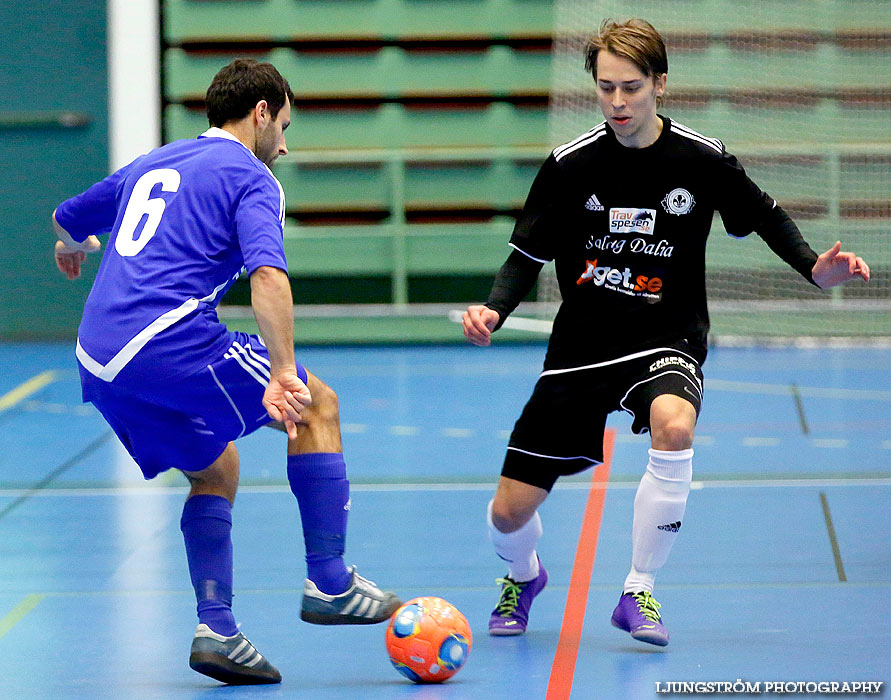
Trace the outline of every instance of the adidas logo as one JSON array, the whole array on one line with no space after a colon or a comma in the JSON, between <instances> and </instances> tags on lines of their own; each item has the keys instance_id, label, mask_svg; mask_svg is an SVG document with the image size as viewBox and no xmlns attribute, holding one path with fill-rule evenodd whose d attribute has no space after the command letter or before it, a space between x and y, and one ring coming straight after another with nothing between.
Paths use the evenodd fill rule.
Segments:
<instances>
[{"instance_id":1,"label":"adidas logo","mask_svg":"<svg viewBox=\"0 0 891 700\"><path fill-rule=\"evenodd\" d=\"M585 204L585 208L590 211L603 211L604 207L600 203L595 194L592 194L588 199Z\"/></svg>"},{"instance_id":2,"label":"adidas logo","mask_svg":"<svg viewBox=\"0 0 891 700\"><path fill-rule=\"evenodd\" d=\"M681 527L681 521L679 521L674 523L657 526L657 529L668 532L678 532Z\"/></svg>"}]
</instances>

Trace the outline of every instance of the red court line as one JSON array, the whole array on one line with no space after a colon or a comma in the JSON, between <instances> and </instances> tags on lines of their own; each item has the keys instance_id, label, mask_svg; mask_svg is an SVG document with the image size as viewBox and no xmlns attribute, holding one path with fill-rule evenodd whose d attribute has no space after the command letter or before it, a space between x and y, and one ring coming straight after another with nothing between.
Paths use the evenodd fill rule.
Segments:
<instances>
[{"instance_id":1,"label":"red court line","mask_svg":"<svg viewBox=\"0 0 891 700\"><path fill-rule=\"evenodd\" d=\"M559 639L549 679L546 700L567 700L570 696L584 620L589 588L595 557L614 443L615 431L609 428L604 435L604 462L594 469L571 576Z\"/></svg>"}]
</instances>

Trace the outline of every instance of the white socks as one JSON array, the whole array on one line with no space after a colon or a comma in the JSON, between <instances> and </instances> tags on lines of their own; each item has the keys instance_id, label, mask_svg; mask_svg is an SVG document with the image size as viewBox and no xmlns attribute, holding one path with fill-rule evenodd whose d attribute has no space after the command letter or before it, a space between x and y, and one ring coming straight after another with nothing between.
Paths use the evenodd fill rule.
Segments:
<instances>
[{"instance_id":1,"label":"white socks","mask_svg":"<svg viewBox=\"0 0 891 700\"><path fill-rule=\"evenodd\" d=\"M665 563L681 526L692 479L692 464L693 450L665 451L650 449L647 469L640 483L635 497L632 536L632 566L624 585L624 593L644 591L652 592L655 574Z\"/></svg>"},{"instance_id":2,"label":"white socks","mask_svg":"<svg viewBox=\"0 0 891 700\"><path fill-rule=\"evenodd\" d=\"M503 533L496 528L492 520L492 509L493 501L489 501L487 508L487 521L489 536L497 555L509 564L508 576L515 581L520 582L530 581L539 575L539 563L536 551L536 547L543 531L540 517L537 510L529 521L517 531L510 533Z\"/></svg>"}]
</instances>

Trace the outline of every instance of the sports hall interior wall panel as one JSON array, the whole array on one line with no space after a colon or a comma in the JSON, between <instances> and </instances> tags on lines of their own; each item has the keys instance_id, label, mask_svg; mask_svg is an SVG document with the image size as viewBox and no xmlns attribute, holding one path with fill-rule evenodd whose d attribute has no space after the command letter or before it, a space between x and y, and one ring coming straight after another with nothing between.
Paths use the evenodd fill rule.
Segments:
<instances>
[{"instance_id":1,"label":"sports hall interior wall panel","mask_svg":"<svg viewBox=\"0 0 891 700\"><path fill-rule=\"evenodd\" d=\"M44 0L38 3L0 2L0 94L3 103L0 112L0 228L3 243L0 254L0 339L73 339L98 261L91 256L82 279L70 283L54 268L52 252L51 212L61 201L75 195L108 174L108 135L106 37L106 10L104 0Z\"/></svg>"}]
</instances>

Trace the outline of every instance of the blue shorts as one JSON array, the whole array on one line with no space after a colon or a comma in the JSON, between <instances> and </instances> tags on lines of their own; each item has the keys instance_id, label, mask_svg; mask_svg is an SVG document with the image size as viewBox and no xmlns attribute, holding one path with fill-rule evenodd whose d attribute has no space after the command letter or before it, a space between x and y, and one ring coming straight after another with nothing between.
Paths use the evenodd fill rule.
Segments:
<instances>
[{"instance_id":1,"label":"blue shorts","mask_svg":"<svg viewBox=\"0 0 891 700\"><path fill-rule=\"evenodd\" d=\"M210 360L204 370L176 381L164 381L162 377L153 385L147 385L136 391L123 389L99 379L80 367L84 395L98 409L148 480L171 468L189 471L199 471L209 466L222 454L229 442L248 434L272 421L261 402L269 379L269 353L259 336L231 332L231 347L220 357ZM307 371L298 362L297 371L303 382L307 381Z\"/></svg>"}]
</instances>

